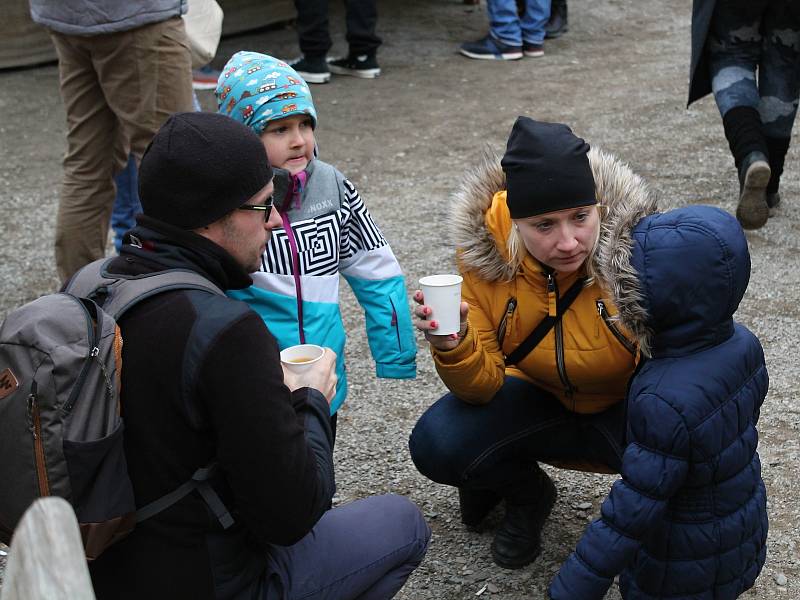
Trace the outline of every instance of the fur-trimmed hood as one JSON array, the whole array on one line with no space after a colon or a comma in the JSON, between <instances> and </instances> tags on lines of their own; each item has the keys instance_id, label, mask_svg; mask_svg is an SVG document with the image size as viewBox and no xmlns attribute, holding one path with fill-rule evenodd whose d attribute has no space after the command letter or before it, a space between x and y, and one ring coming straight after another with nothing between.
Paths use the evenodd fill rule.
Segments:
<instances>
[{"instance_id":1,"label":"fur-trimmed hood","mask_svg":"<svg viewBox=\"0 0 800 600\"><path fill-rule=\"evenodd\" d=\"M594 265L600 285L608 291L619 312L620 321L634 337L645 355L649 348L650 331L647 326L647 313L644 307L637 273L631 266L632 230L642 217L658 211L657 199L642 178L632 172L630 168L611 155L593 147L588 155L595 182L598 201L607 207L603 219ZM505 189L505 177L497 155L487 150L476 168L467 173L451 204L451 233L457 249L459 262L463 269L474 272L485 281L508 281L515 276L506 248L510 219L505 208L505 227L499 225L496 219L486 219L496 193Z\"/></svg>"}]
</instances>

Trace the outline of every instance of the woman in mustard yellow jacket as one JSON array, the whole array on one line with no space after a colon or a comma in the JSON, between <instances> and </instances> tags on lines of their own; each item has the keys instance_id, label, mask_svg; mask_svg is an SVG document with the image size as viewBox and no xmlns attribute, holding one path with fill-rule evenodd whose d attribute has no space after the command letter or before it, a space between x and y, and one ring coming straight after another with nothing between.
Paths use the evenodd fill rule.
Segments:
<instances>
[{"instance_id":1,"label":"woman in mustard yellow jacket","mask_svg":"<svg viewBox=\"0 0 800 600\"><path fill-rule=\"evenodd\" d=\"M624 446L625 427L623 397L637 362L636 332L626 332L613 320L616 310L594 277L626 244L620 243L642 216L656 211L656 201L642 180L624 165L575 136L567 126L519 117L514 125L501 163L489 156L480 168L470 173L452 208L458 265L462 276L462 331L448 336L436 335L437 321L419 291L415 293L417 326L429 341L437 371L450 392L432 405L417 422L408 444L419 472L437 482L458 487L463 523L475 528L501 499L507 510L491 547L493 561L506 568L519 568L533 561L540 552L540 532L556 498L555 486L537 462L600 465L618 471ZM530 350L523 350L525 339L536 329L545 334Z\"/></svg>"}]
</instances>

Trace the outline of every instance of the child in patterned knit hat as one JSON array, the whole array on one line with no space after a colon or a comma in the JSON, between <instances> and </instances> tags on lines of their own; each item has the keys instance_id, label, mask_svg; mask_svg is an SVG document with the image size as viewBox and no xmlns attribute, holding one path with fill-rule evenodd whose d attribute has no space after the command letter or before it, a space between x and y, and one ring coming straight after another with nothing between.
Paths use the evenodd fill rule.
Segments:
<instances>
[{"instance_id":1,"label":"child in patterned knit hat","mask_svg":"<svg viewBox=\"0 0 800 600\"><path fill-rule=\"evenodd\" d=\"M274 230L258 272L252 274L254 283L249 289L230 292L231 296L244 301L260 314L282 349L302 342L331 347L337 354L338 391L330 406L334 416L348 392L344 361L345 333L339 309L339 273L345 277L365 312L367 335L378 378L413 378L416 374L416 344L408 307L404 277L391 248L370 215L354 185L334 167L316 158L315 130L318 118L307 83L285 62L257 52L237 52L222 70L215 93L219 112L245 124L261 137L275 173L275 205L283 220L283 230Z\"/></svg>"}]
</instances>

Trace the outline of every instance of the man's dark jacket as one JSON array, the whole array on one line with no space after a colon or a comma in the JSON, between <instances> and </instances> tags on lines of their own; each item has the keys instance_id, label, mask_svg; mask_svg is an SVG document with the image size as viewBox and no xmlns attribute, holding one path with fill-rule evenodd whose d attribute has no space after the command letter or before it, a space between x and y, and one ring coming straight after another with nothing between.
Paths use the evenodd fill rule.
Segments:
<instances>
[{"instance_id":1,"label":"man's dark jacket","mask_svg":"<svg viewBox=\"0 0 800 600\"><path fill-rule=\"evenodd\" d=\"M199 290L163 292L136 305L120 319L123 349L121 410L125 425L125 451L137 503L140 507L181 486L198 469L217 459L222 474L214 486L234 516L236 524L225 532L196 492L165 511L137 525L131 535L109 549L89 566L98 598L191 598L236 597L252 586L264 571L268 544L291 545L306 535L324 512L333 494L332 438L327 403L318 391L304 388L291 393L284 384L276 342L259 317L241 302ZM228 253L207 239L142 216L132 232L141 247L127 244L108 268L114 274L143 274L171 268L187 268L204 276L223 290L245 288L252 281Z\"/></svg>"}]
</instances>

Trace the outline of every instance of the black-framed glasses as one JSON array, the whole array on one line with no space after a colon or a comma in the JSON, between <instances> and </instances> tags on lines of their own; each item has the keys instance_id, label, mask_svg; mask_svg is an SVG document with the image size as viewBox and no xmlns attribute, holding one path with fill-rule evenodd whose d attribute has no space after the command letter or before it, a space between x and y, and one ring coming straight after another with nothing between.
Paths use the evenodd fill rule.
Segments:
<instances>
[{"instance_id":1,"label":"black-framed glasses","mask_svg":"<svg viewBox=\"0 0 800 600\"><path fill-rule=\"evenodd\" d=\"M243 210L264 211L264 220L267 221L271 212L274 202L274 196L270 195L268 198L268 202L264 204L245 204L238 207L238 209Z\"/></svg>"}]
</instances>

